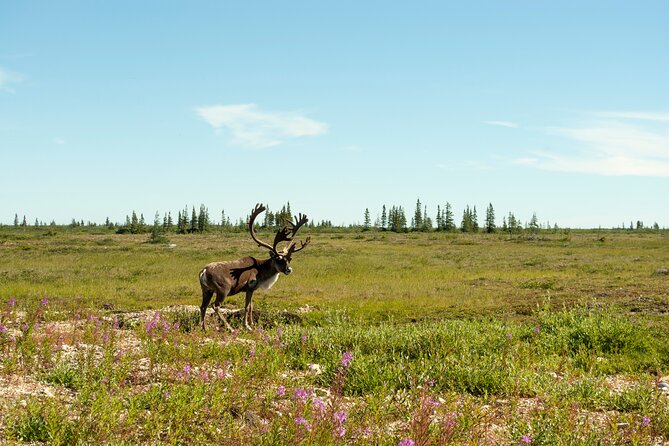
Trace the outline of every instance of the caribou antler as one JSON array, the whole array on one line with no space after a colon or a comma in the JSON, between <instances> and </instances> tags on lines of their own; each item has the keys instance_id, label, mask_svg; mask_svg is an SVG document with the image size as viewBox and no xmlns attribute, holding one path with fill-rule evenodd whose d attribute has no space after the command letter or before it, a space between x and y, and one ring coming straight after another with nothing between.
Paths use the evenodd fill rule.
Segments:
<instances>
[{"instance_id":1,"label":"caribou antler","mask_svg":"<svg viewBox=\"0 0 669 446\"><path fill-rule=\"evenodd\" d=\"M299 229L308 222L307 216L300 213L299 215L295 217L295 222L290 222L291 242L285 251L285 256L290 259L293 253L297 252L305 248L310 242L310 236L304 241L300 243L300 247L296 249L296 242L292 241L292 239L296 234Z\"/></svg>"},{"instance_id":2,"label":"caribou antler","mask_svg":"<svg viewBox=\"0 0 669 446\"><path fill-rule=\"evenodd\" d=\"M249 231L252 238L260 247L264 247L276 253L276 242L274 248L267 243L260 240L256 238L255 234L254 223L257 216L266 210L265 206L259 203L258 203L252 212L249 221Z\"/></svg>"},{"instance_id":3,"label":"caribou antler","mask_svg":"<svg viewBox=\"0 0 669 446\"><path fill-rule=\"evenodd\" d=\"M296 249L296 242L291 242L286 251L286 255L285 256L289 259L290 259L293 253L300 251L306 247L310 242L310 237L307 237L305 240L300 242L300 247Z\"/></svg>"},{"instance_id":4,"label":"caribou antler","mask_svg":"<svg viewBox=\"0 0 669 446\"><path fill-rule=\"evenodd\" d=\"M308 222L307 216L301 213L295 217L295 222L290 222L285 226L281 227L277 232L272 246L258 239L255 234L254 224L256 217L266 210L265 206L259 203L252 212L249 221L249 231L253 239L260 247L264 247L278 255L285 255L289 256L293 253L305 248L311 239L307 238L305 242L301 242L301 247L296 250L293 238L299 229ZM277 249L277 245L283 242L289 242L288 247L280 252Z\"/></svg>"},{"instance_id":5,"label":"caribou antler","mask_svg":"<svg viewBox=\"0 0 669 446\"><path fill-rule=\"evenodd\" d=\"M291 238L295 236L297 232L302 226L308 222L308 220L307 216L300 213L299 216L295 216L295 223L291 222L289 224L291 232Z\"/></svg>"}]
</instances>

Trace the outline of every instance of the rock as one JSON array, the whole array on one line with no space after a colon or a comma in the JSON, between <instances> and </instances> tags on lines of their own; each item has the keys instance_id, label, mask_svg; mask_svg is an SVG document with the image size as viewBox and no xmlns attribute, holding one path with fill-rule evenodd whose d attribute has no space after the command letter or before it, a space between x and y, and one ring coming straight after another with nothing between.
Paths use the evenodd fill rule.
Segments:
<instances>
[{"instance_id":1,"label":"rock","mask_svg":"<svg viewBox=\"0 0 669 446\"><path fill-rule=\"evenodd\" d=\"M655 270L655 275L669 275L669 269L665 268L659 268Z\"/></svg>"},{"instance_id":2,"label":"rock","mask_svg":"<svg viewBox=\"0 0 669 446\"><path fill-rule=\"evenodd\" d=\"M312 374L317 376L322 374L323 372L321 365L317 364L308 364L307 366L307 370Z\"/></svg>"}]
</instances>

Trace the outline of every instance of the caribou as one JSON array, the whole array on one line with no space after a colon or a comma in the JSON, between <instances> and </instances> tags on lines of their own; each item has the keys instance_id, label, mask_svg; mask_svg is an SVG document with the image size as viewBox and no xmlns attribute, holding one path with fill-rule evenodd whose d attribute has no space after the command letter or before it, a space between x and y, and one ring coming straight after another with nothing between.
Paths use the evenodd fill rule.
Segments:
<instances>
[{"instance_id":1,"label":"caribou","mask_svg":"<svg viewBox=\"0 0 669 446\"><path fill-rule=\"evenodd\" d=\"M219 312L219 308L227 296L231 296L244 291L246 295L244 310L244 325L246 329L252 330L253 320L253 312L252 297L254 292L259 289L269 290L277 281L281 273L287 275L293 272L290 263L293 254L304 249L310 243L310 236L300 243L299 248L293 239L299 229L309 221L306 215L300 214L295 217L295 222L289 221L278 230L271 245L258 239L254 227L255 219L267 208L261 204L257 204L250 215L248 226L251 237L259 246L269 250L269 259L261 260L248 256L237 260L208 263L199 273L199 280L202 291L202 303L200 307L201 317L201 327L205 331L205 318L206 312L214 293L216 298L213 304L213 309L220 322L224 323L228 330L233 331L225 316ZM284 249L278 250L277 246L283 242L288 243Z\"/></svg>"}]
</instances>

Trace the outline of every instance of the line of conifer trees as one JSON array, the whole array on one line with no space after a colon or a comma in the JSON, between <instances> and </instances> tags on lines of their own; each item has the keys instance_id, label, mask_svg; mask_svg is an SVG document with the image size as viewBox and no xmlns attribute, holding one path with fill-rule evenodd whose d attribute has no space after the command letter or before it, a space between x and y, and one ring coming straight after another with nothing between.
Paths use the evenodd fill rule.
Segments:
<instances>
[{"instance_id":1,"label":"line of conifer trees","mask_svg":"<svg viewBox=\"0 0 669 446\"><path fill-rule=\"evenodd\" d=\"M469 233L485 232L492 233L500 231L516 233L526 229L532 232L538 231L541 226L535 212L527 225L523 226L520 220L511 212L503 218L502 226L498 228L495 218L495 211L491 202L486 209L484 226L480 227L476 206L471 207L467 205L464 210L460 224L456 225L453 208L450 203L446 203L444 207L438 206L435 220L428 216L427 209L418 199L409 225L404 208L400 206L392 206L388 209L384 203L380 215L372 226L369 208L365 209L363 220L363 230L377 229L395 232L422 231L420 232L439 231L453 232L458 231ZM551 228L548 222L543 228ZM551 229L558 229L556 224Z\"/></svg>"},{"instance_id":2,"label":"line of conifer trees","mask_svg":"<svg viewBox=\"0 0 669 446\"><path fill-rule=\"evenodd\" d=\"M364 212L362 230L375 230L398 232L418 231L425 232L434 231L476 233L481 232L492 233L500 231L512 233L518 233L523 231L536 232L542 229L558 230L558 224L540 223L535 212L528 222L524 223L511 212L503 216L501 226L497 225L495 211L491 202L487 207L482 227L480 225L476 206L465 206L459 225L456 221L453 208L448 201L442 208L439 204L434 221L428 214L427 207L417 198L416 206L409 220L404 207L395 205L389 207L384 204L379 214L373 223L368 207ZM138 214L133 210L131 214L127 215L123 224L111 222L108 217L103 225L121 234L137 234L153 232L185 234L204 233L213 230L245 230L249 215L232 222L229 216L222 209L219 222L214 222L207 207L202 203L199 208L186 206L179 211L175 220L170 212L164 213L162 218L156 213L153 224L147 223L143 214ZM289 201L277 211L266 210L261 221L256 222L263 229L275 229L293 219ZM641 230L647 229L660 230L658 222L649 227L638 219L635 224L631 220L628 227L624 222L618 229ZM72 219L69 227L95 227L99 224L87 221ZM317 223L310 221L307 226L319 228L335 228L331 220L323 220ZM13 225L17 227L31 227L26 216L21 219L15 214ZM35 219L34 227L47 226L45 222ZM57 226L53 219L48 226ZM348 228L360 228L359 223Z\"/></svg>"}]
</instances>

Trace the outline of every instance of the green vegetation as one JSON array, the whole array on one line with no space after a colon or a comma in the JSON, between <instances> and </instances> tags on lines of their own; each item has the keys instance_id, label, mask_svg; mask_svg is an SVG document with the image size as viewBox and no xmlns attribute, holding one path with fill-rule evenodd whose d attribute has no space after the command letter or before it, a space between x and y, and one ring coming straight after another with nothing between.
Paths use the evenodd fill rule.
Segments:
<instances>
[{"instance_id":1,"label":"green vegetation","mask_svg":"<svg viewBox=\"0 0 669 446\"><path fill-rule=\"evenodd\" d=\"M293 259L294 274L281 279L272 290L253 296L260 314L255 332L199 331L197 309L183 305L200 305L197 272L207 262L249 255L266 256L244 233L169 234L170 244L150 243L147 234L115 234L114 228L4 228L0 233L0 437L17 443L82 444L358 444L362 445L499 444L655 444L669 440L669 399L656 387L658 378L669 374L669 277L654 272L669 265L669 236L666 232L580 231L535 234L422 232L396 233L372 230L361 232L306 230L312 244ZM230 307L240 307L243 297L229 298Z\"/></svg>"}]
</instances>

